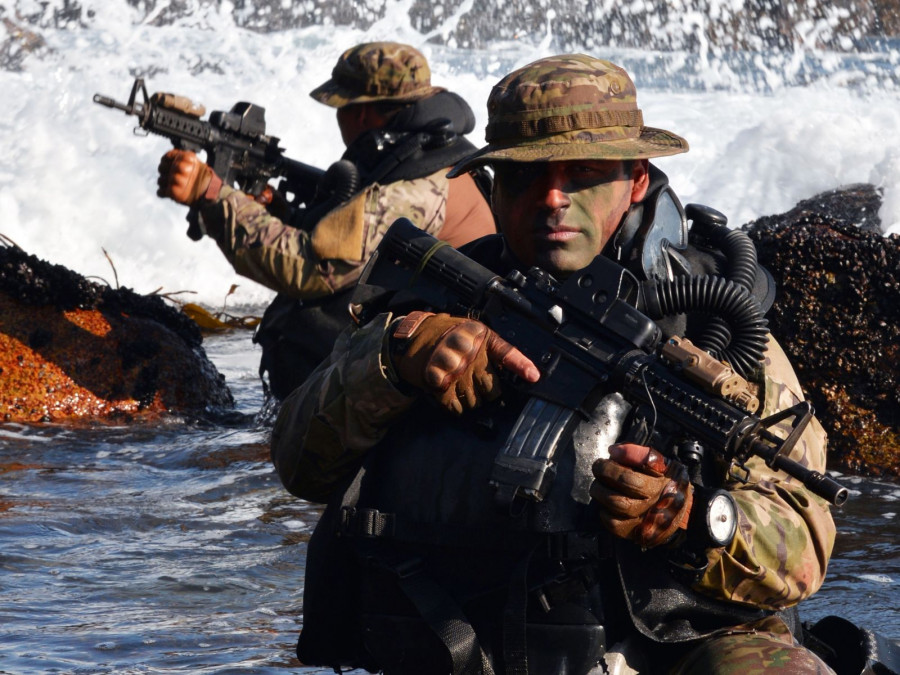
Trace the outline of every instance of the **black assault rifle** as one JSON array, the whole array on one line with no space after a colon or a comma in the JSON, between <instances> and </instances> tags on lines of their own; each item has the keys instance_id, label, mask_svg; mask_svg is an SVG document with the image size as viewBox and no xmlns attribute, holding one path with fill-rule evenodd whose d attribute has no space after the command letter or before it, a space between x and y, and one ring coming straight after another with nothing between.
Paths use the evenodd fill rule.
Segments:
<instances>
[{"instance_id":1,"label":"black assault rifle","mask_svg":"<svg viewBox=\"0 0 900 675\"><path fill-rule=\"evenodd\" d=\"M531 397L496 459L491 480L501 505L509 505L518 497L542 501L553 478L556 449L580 420L587 417L603 392L618 391L631 406L628 429L641 431L630 439L697 463L704 457L738 480L747 481L746 461L753 455L762 457L769 466L785 472L831 503L839 506L846 501L849 491L830 478L787 457L812 417L812 406L805 401L763 419L754 414L759 400L749 395L746 380L687 341L676 338L664 340L658 325L635 308L639 283L627 270L608 258L597 256L590 265L560 283L545 271L534 267L525 274L515 271L503 278L401 218L391 226L363 272L360 283L414 295L436 310L479 319L528 356L542 372L537 384L517 382ZM783 421L790 427L783 439L770 430Z\"/></svg>"},{"instance_id":2,"label":"black assault rifle","mask_svg":"<svg viewBox=\"0 0 900 675\"><path fill-rule=\"evenodd\" d=\"M285 157L277 137L265 135L265 108L245 101L236 103L229 112L213 111L207 121L202 119L206 109L183 96L161 93L149 96L142 78L136 78L127 103L123 104L109 97L95 93L93 102L137 116L139 125L134 132L151 133L169 138L177 149L206 152L206 161L226 185L234 186L251 195L259 195L271 179L283 178L278 189L292 205L309 204L324 170ZM195 240L202 238L196 208L191 207L188 216L188 235ZM143 102L136 100L138 92L142 93Z\"/></svg>"}]
</instances>

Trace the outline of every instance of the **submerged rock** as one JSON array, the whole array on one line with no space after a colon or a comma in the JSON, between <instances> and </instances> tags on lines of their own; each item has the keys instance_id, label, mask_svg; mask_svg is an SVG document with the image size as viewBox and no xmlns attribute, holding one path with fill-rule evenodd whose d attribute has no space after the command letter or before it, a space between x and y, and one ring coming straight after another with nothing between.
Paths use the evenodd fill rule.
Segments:
<instances>
[{"instance_id":1,"label":"submerged rock","mask_svg":"<svg viewBox=\"0 0 900 675\"><path fill-rule=\"evenodd\" d=\"M872 185L855 185L823 193L802 202L786 213L762 218L743 226L757 246L760 262L772 272L778 285L778 295L769 317L771 331L791 357L800 380L829 436L829 467L862 474L900 476L900 236L883 236L877 214L882 198Z\"/></svg>"},{"instance_id":2,"label":"submerged rock","mask_svg":"<svg viewBox=\"0 0 900 675\"><path fill-rule=\"evenodd\" d=\"M0 246L0 421L29 422L143 416L170 412L198 414L208 410L233 408L234 401L224 379L204 353L199 327L158 296L143 296L125 288L115 289L92 282L62 266L47 263L13 246Z\"/></svg>"}]
</instances>

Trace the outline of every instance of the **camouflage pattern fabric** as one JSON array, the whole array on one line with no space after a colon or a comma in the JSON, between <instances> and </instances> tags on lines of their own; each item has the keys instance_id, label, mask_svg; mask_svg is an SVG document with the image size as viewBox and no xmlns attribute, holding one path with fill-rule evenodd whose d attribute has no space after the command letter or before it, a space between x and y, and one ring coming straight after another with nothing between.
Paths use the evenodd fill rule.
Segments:
<instances>
[{"instance_id":1,"label":"camouflage pattern fabric","mask_svg":"<svg viewBox=\"0 0 900 675\"><path fill-rule=\"evenodd\" d=\"M359 245L350 255L345 244L339 249L344 258L331 258L316 246L316 229L313 234L286 225L245 193L223 186L217 202L204 208L203 217L207 232L216 242L237 273L254 280L273 290L302 300L327 296L354 284L368 259L391 224L399 217L407 217L419 227L437 237L444 225L449 184L445 169L426 177L384 185L372 184L357 198L364 203L352 226L357 232ZM316 228L340 224L330 212ZM485 234L492 230L492 223L485 223ZM337 209L350 208L350 203ZM346 240L344 229L339 234Z\"/></svg>"},{"instance_id":2,"label":"camouflage pattern fabric","mask_svg":"<svg viewBox=\"0 0 900 675\"><path fill-rule=\"evenodd\" d=\"M689 653L670 671L670 675L768 675L772 673L815 675L834 675L834 671L812 652L798 645L787 627L780 619L770 617L747 627L753 631L748 633L727 634L707 640Z\"/></svg>"},{"instance_id":3,"label":"camouflage pattern fabric","mask_svg":"<svg viewBox=\"0 0 900 675\"><path fill-rule=\"evenodd\" d=\"M752 479L745 486L734 481L728 486L740 509L737 534L728 549L711 549L708 554L709 566L696 589L719 598L773 610L790 607L815 592L823 582L835 539L835 526L827 503L807 490L801 483L768 467L762 459L754 457L748 463ZM770 335L765 357L765 387L762 418L802 401L802 390L786 355ZM824 473L826 466L826 434L814 417L788 456L808 468ZM789 419L772 428L775 433L785 438L789 431Z\"/></svg>"},{"instance_id":4,"label":"camouflage pattern fabric","mask_svg":"<svg viewBox=\"0 0 900 675\"><path fill-rule=\"evenodd\" d=\"M346 50L339 58L333 69L331 78L310 93L312 98L324 104L338 108L352 104L380 101L409 102L426 98L445 89L432 86L430 68L423 54L409 45L392 42L373 42L358 45Z\"/></svg>"},{"instance_id":5,"label":"camouflage pattern fabric","mask_svg":"<svg viewBox=\"0 0 900 675\"><path fill-rule=\"evenodd\" d=\"M644 126L642 113L637 104L635 85L625 70L609 62L584 55L562 55L539 60L507 75L493 88L488 100L488 123L485 134L488 144L454 166L451 177L478 166L497 161L625 160L659 157L688 151L688 142L670 131Z\"/></svg>"},{"instance_id":6,"label":"camouflage pattern fabric","mask_svg":"<svg viewBox=\"0 0 900 675\"><path fill-rule=\"evenodd\" d=\"M350 327L341 334L329 359L322 363L303 385L297 389L284 401L273 429L271 442L273 462L283 482L293 494L314 502L326 502L338 482L355 469L365 453L383 438L391 424L412 406L416 398L402 393L391 382L399 382L382 353L391 319L391 315L381 315L362 328Z\"/></svg>"},{"instance_id":7,"label":"camouflage pattern fabric","mask_svg":"<svg viewBox=\"0 0 900 675\"><path fill-rule=\"evenodd\" d=\"M388 425L397 422L413 401L392 384L397 381L386 368L381 354L390 317L381 316L362 329L351 327L338 343L329 361L324 363L284 402L272 438L273 458L283 483L293 494L311 501L326 501L332 489L357 465L361 457L385 436ZM709 567L696 589L718 598L769 609L789 607L814 593L823 583L836 532L828 505L784 474L770 470L763 461L752 460L749 483L729 485L739 507L738 531L730 548L708 550ZM801 401L801 390L789 362L778 344L771 337L765 359L765 415ZM812 422L789 456L811 469L825 471L825 435L819 423Z\"/></svg>"}]
</instances>

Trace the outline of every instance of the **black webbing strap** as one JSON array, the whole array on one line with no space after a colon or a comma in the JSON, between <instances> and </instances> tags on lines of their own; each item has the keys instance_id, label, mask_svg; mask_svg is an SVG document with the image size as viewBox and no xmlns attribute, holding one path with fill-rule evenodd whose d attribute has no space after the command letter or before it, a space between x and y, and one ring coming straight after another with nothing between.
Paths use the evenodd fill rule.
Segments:
<instances>
[{"instance_id":1,"label":"black webbing strap","mask_svg":"<svg viewBox=\"0 0 900 675\"><path fill-rule=\"evenodd\" d=\"M452 660L454 675L494 675L491 665L480 645L474 630L462 610L448 592L425 573L424 567L420 559L391 560L386 556L369 550L371 562L393 573L396 577L400 588L416 608L420 615L445 646ZM338 536L350 534L365 537L374 537L386 535L392 530L394 521L393 514L383 514L374 509L356 509L365 472L363 466L346 490L341 501L341 516L337 524Z\"/></svg>"},{"instance_id":2,"label":"black webbing strap","mask_svg":"<svg viewBox=\"0 0 900 675\"><path fill-rule=\"evenodd\" d=\"M347 505L342 507L339 528L342 536L372 537L392 537L394 532L395 515L390 513L383 513L375 509L367 508L358 508Z\"/></svg>"},{"instance_id":3,"label":"black webbing strap","mask_svg":"<svg viewBox=\"0 0 900 675\"><path fill-rule=\"evenodd\" d=\"M475 631L457 603L444 588L435 582L426 572L420 560L413 560L388 567L397 575L398 584L404 593L414 605L421 616L447 649L453 662L453 675L493 675L493 670L486 655L480 646Z\"/></svg>"},{"instance_id":4,"label":"black webbing strap","mask_svg":"<svg viewBox=\"0 0 900 675\"><path fill-rule=\"evenodd\" d=\"M528 675L526 624L528 596L527 574L534 548L518 561L512 572L508 589L507 602L504 610L503 625L503 648L506 675Z\"/></svg>"},{"instance_id":5,"label":"black webbing strap","mask_svg":"<svg viewBox=\"0 0 900 675\"><path fill-rule=\"evenodd\" d=\"M366 467L364 463L342 495L340 506L341 514L335 523L335 534L340 537L343 533L344 525L344 513L351 511L356 511L355 507L358 502L360 495L362 481L366 472Z\"/></svg>"}]
</instances>

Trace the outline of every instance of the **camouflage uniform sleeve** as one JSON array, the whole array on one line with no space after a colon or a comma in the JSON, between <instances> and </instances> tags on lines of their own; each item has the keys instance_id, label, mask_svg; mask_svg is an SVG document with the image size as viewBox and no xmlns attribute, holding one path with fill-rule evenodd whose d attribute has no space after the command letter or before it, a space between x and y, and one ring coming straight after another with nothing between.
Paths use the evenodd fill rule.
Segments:
<instances>
[{"instance_id":1,"label":"camouflage uniform sleeve","mask_svg":"<svg viewBox=\"0 0 900 675\"><path fill-rule=\"evenodd\" d=\"M748 484L732 483L729 488L737 503L739 512L737 535L728 549L713 549L708 552L709 566L696 589L719 598L768 609L780 609L794 605L815 592L822 584L834 543L835 529L828 503L810 492L798 481L768 467L762 459L755 457L748 462L750 477ZM787 357L770 335L765 358L765 384L763 417L787 408L803 399L801 388ZM789 455L794 460L811 469L824 473L826 462L826 435L819 422L813 418ZM787 435L790 425L788 419L773 429L783 438Z\"/></svg>"},{"instance_id":2,"label":"camouflage uniform sleeve","mask_svg":"<svg viewBox=\"0 0 900 675\"><path fill-rule=\"evenodd\" d=\"M271 289L300 299L310 299L329 295L355 281L359 274L360 260L325 259L315 249L312 236L309 232L289 226L273 216L250 196L224 185L219 200L203 209L203 217L207 232L216 242L237 273L254 280Z\"/></svg>"},{"instance_id":3,"label":"camouflage uniform sleeve","mask_svg":"<svg viewBox=\"0 0 900 675\"><path fill-rule=\"evenodd\" d=\"M415 399L400 392L392 383L389 362L382 357L382 349L391 317L387 314L377 317L364 327L351 326L341 334L330 356L282 404L272 433L271 446L273 463L284 486L294 495L313 502L325 502L338 482L357 469L365 453L383 438L389 426L411 406Z\"/></svg>"},{"instance_id":4,"label":"camouflage uniform sleeve","mask_svg":"<svg viewBox=\"0 0 900 675\"><path fill-rule=\"evenodd\" d=\"M275 291L301 299L323 297L350 286L358 279L365 261L369 258L390 225L401 216L407 217L423 230L437 236L443 226L446 210L448 182L441 171L428 177L384 185L374 184L348 202L332 210L318 222L311 232L289 226L269 213L266 208L244 193L223 185L218 201L203 208L203 217L208 233L216 242L237 273L254 280Z\"/></svg>"}]
</instances>

